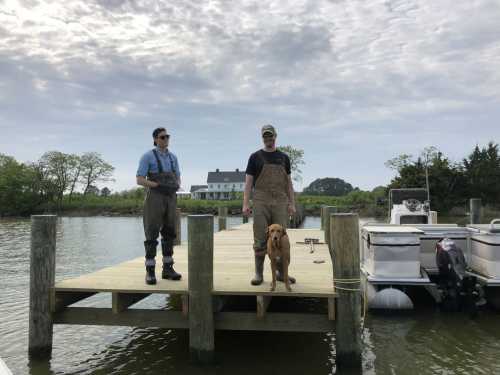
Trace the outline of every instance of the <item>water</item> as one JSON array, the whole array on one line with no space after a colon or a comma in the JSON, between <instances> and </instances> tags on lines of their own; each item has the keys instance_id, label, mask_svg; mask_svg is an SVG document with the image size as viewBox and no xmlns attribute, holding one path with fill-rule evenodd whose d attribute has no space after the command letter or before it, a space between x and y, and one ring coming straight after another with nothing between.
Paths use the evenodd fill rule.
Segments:
<instances>
[{"instance_id":1,"label":"water","mask_svg":"<svg viewBox=\"0 0 500 375\"><path fill-rule=\"evenodd\" d=\"M207 370L192 366L189 361L187 332L152 328L144 329L117 327L71 326L55 325L53 356L49 362L29 362L27 356L28 332L29 246L30 221L17 220L0 220L0 347L0 356L15 374L188 374L232 374L273 375L278 371L284 374L335 374L335 334L216 332L217 365ZM463 314L442 314L431 306L408 313L391 316L368 314L363 332L363 374L500 374L500 313L482 312L477 320L471 320ZM141 217L115 218L92 217L88 218L60 218L58 223L56 280L91 272L113 264L143 255L142 243L143 237ZM166 296L150 296L135 306L141 308L169 308ZM93 297L78 305L106 307L111 305L111 297L107 294ZM319 227L319 218L307 217L305 227ZM242 218L229 219L229 227L240 223ZM182 221L182 238L186 238L186 220Z\"/></svg>"}]
</instances>

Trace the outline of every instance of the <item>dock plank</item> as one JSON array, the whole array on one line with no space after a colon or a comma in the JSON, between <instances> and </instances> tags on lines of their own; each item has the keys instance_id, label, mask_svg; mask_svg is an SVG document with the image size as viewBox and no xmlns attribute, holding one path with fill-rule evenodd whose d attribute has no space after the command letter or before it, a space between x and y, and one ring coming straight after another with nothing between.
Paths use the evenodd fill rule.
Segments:
<instances>
[{"instance_id":1,"label":"dock plank","mask_svg":"<svg viewBox=\"0 0 500 375\"><path fill-rule=\"evenodd\" d=\"M269 258L266 258L264 277L265 282L259 286L252 286L249 282L254 272L253 249L252 251L253 236L251 224L244 224L237 227L216 233L214 237L214 295L257 295L331 298L335 296L333 285L332 267L327 245L323 244L315 245L314 252L310 254L310 246L296 242L304 242L305 237L323 239L323 231L316 229L287 229L291 245L291 257L290 274L297 278L297 283L292 286L292 292L286 291L283 283L278 283L275 291L270 293L269 288L271 279ZM90 292L157 293L164 294L188 294L188 284L187 245L184 243L174 248L175 269L183 275L182 281L161 280L161 264L156 268L158 284L151 286L144 283L144 258L140 257L78 277L57 282L55 286L55 291Z\"/></svg>"}]
</instances>

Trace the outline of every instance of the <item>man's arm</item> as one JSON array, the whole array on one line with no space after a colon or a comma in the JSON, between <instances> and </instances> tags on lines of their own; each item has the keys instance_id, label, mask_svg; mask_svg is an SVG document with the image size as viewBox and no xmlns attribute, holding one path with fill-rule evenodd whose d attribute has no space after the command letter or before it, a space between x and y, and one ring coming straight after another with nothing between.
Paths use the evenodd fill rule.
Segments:
<instances>
[{"instance_id":1,"label":"man's arm","mask_svg":"<svg viewBox=\"0 0 500 375\"><path fill-rule=\"evenodd\" d=\"M157 182L148 180L143 176L136 176L136 181L138 186L139 185L144 187L155 188L159 186L159 185Z\"/></svg>"},{"instance_id":2,"label":"man's arm","mask_svg":"<svg viewBox=\"0 0 500 375\"><path fill-rule=\"evenodd\" d=\"M253 182L254 177L252 175L246 174L245 179L245 185L243 201L243 205L242 212L245 216L249 216L250 214L250 207L249 203Z\"/></svg>"},{"instance_id":3,"label":"man's arm","mask_svg":"<svg viewBox=\"0 0 500 375\"><path fill-rule=\"evenodd\" d=\"M141 157L136 175L136 184L145 187L154 188L158 187L159 184L156 182L147 180L145 177L147 175L149 166L147 157L147 153Z\"/></svg>"}]
</instances>

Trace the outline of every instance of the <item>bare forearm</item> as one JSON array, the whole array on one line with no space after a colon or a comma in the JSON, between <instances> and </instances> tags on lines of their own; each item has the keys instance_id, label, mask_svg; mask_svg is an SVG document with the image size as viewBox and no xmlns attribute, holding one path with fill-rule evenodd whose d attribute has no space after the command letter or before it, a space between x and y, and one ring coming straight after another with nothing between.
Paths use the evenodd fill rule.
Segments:
<instances>
[{"instance_id":1,"label":"bare forearm","mask_svg":"<svg viewBox=\"0 0 500 375\"><path fill-rule=\"evenodd\" d=\"M244 197L244 204L249 205L250 196L251 194L251 189L252 187L249 183L245 184Z\"/></svg>"},{"instance_id":2,"label":"bare forearm","mask_svg":"<svg viewBox=\"0 0 500 375\"><path fill-rule=\"evenodd\" d=\"M244 205L249 205L250 197L253 184L253 176L249 175L246 175L245 181L245 185L243 201Z\"/></svg>"},{"instance_id":3,"label":"bare forearm","mask_svg":"<svg viewBox=\"0 0 500 375\"><path fill-rule=\"evenodd\" d=\"M152 188L157 187L158 184L156 182L147 180L147 179L142 176L137 176L136 180L137 184L138 185L149 188Z\"/></svg>"}]
</instances>

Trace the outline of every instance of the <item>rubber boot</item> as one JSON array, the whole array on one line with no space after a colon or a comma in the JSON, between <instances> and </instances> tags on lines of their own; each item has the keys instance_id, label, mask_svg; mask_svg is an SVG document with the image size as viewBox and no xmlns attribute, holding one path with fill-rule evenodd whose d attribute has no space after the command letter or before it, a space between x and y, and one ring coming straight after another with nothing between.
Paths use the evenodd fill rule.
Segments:
<instances>
[{"instance_id":1,"label":"rubber boot","mask_svg":"<svg viewBox=\"0 0 500 375\"><path fill-rule=\"evenodd\" d=\"M176 281L181 279L182 275L176 272L173 268L173 262L169 263L163 263L162 275L162 279L167 279Z\"/></svg>"},{"instance_id":2,"label":"rubber boot","mask_svg":"<svg viewBox=\"0 0 500 375\"><path fill-rule=\"evenodd\" d=\"M157 281L156 282L155 271L155 266L146 266L146 276L145 278L146 284L151 285L155 285Z\"/></svg>"},{"instance_id":3,"label":"rubber boot","mask_svg":"<svg viewBox=\"0 0 500 375\"><path fill-rule=\"evenodd\" d=\"M251 281L251 285L258 286L256 285L261 285L263 282L263 273L265 256L257 256L256 254L255 259L255 275L253 279Z\"/></svg>"},{"instance_id":4,"label":"rubber boot","mask_svg":"<svg viewBox=\"0 0 500 375\"><path fill-rule=\"evenodd\" d=\"M282 269L282 263L283 262L279 261L277 263L276 275L276 279L281 282L284 282L283 274ZM296 279L289 274L288 277L291 285L296 283Z\"/></svg>"}]
</instances>

